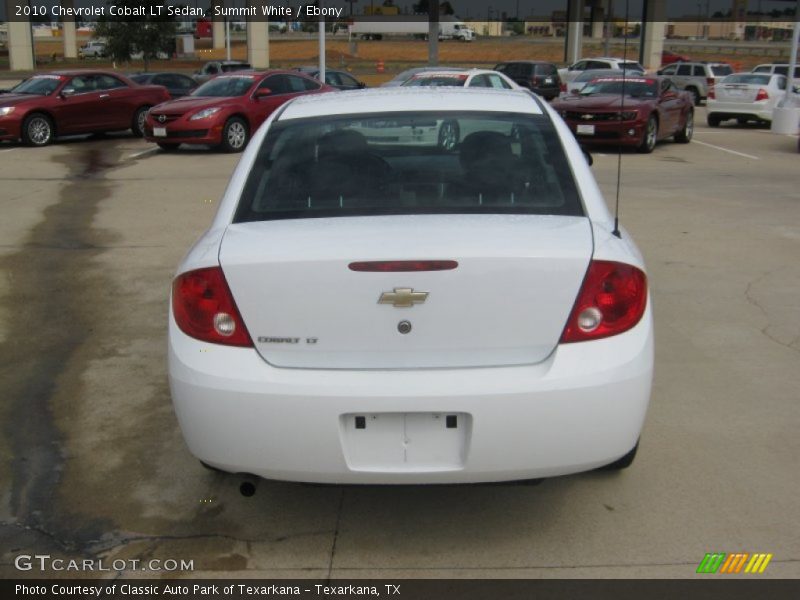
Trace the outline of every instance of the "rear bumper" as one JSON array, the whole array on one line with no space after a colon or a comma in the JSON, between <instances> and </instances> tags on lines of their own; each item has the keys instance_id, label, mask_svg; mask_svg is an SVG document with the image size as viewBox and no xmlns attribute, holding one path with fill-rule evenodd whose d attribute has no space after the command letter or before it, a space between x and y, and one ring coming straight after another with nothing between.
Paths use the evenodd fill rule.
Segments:
<instances>
[{"instance_id":1,"label":"rear bumper","mask_svg":"<svg viewBox=\"0 0 800 600\"><path fill-rule=\"evenodd\" d=\"M382 371L319 370L274 368L263 361L253 349L229 348L200 342L183 334L170 317L169 334L169 380L174 406L187 446L198 459L226 471L250 473L272 479L326 483L377 484L468 483L546 477L584 471L612 462L632 449L639 437L649 401L653 364L652 320L649 307L640 323L626 334L592 342L560 345L546 361L532 366L474 369L446 369ZM457 461L445 464L433 459L453 447L438 447L438 437L426 438L423 451L433 460L417 462L380 461L386 440L374 439L353 450L360 442L346 426L353 415L431 415L459 414L465 430ZM397 440L398 447L407 442L413 447L416 439ZM368 466L363 465L363 456L374 457ZM372 454L369 442L378 444Z\"/></svg>"},{"instance_id":2,"label":"rear bumper","mask_svg":"<svg viewBox=\"0 0 800 600\"><path fill-rule=\"evenodd\" d=\"M774 107L772 104L767 105L763 103L747 103L721 102L713 100L707 100L707 110L709 116L717 116L723 119L728 119L741 117L754 118L766 121L771 121Z\"/></svg>"}]
</instances>

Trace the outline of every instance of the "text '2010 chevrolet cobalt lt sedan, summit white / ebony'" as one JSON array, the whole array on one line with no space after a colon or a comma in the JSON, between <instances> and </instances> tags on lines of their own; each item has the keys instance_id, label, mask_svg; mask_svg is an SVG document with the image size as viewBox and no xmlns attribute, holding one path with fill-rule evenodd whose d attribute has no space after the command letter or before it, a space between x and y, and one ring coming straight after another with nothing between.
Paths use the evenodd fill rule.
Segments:
<instances>
[{"instance_id":1,"label":"text '2010 chevrolet cobalt lt sedan, summit white / ebony'","mask_svg":"<svg viewBox=\"0 0 800 600\"><path fill-rule=\"evenodd\" d=\"M583 471L607 465L626 467L634 456L649 401L653 364L653 327L642 257L628 234L614 235L614 224L585 159L569 129L546 104L528 92L432 88L412 88L310 96L290 102L273 114L253 139L235 171L212 225L183 259L173 284L169 329L169 375L174 406L188 447L203 463L225 471L293 481L382 484L456 483L531 479ZM437 134L416 141L414 131L426 131L457 122L459 140L445 145Z\"/></svg>"}]
</instances>

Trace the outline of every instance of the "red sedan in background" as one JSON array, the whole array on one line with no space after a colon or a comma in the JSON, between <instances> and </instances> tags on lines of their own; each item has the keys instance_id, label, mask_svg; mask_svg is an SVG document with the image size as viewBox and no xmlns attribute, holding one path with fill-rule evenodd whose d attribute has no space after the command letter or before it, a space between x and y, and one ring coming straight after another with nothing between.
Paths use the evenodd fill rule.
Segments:
<instances>
[{"instance_id":1,"label":"red sedan in background","mask_svg":"<svg viewBox=\"0 0 800 600\"><path fill-rule=\"evenodd\" d=\"M662 77L637 77L619 78L601 77L591 81L577 94L552 101L552 106L564 119L580 143L634 146L639 152L648 153L653 151L658 140L673 136L676 142L687 143L692 139L694 122L694 106L692 96L687 92L678 90L670 79Z\"/></svg>"},{"instance_id":2,"label":"red sedan in background","mask_svg":"<svg viewBox=\"0 0 800 600\"><path fill-rule=\"evenodd\" d=\"M674 53L668 50L662 51L661 60L662 66L678 62L691 62L691 59L687 56Z\"/></svg>"},{"instance_id":3,"label":"red sedan in background","mask_svg":"<svg viewBox=\"0 0 800 600\"><path fill-rule=\"evenodd\" d=\"M97 133L130 129L138 136L142 136L145 117L150 108L169 99L169 94L163 86L153 85L139 85L122 75L110 71L56 71L51 73L34 75L7 92L0 95L0 140L22 141L29 146L46 146L57 136L87 133Z\"/></svg>"},{"instance_id":4,"label":"red sedan in background","mask_svg":"<svg viewBox=\"0 0 800 600\"><path fill-rule=\"evenodd\" d=\"M147 141L154 142L166 151L175 150L181 143L190 144L212 145L226 152L240 152L245 148L252 134L277 107L300 95L336 91L336 89L298 72L273 70L264 72L236 72L217 76L199 87L191 95L162 104L152 109L147 117L145 128Z\"/></svg>"}]
</instances>

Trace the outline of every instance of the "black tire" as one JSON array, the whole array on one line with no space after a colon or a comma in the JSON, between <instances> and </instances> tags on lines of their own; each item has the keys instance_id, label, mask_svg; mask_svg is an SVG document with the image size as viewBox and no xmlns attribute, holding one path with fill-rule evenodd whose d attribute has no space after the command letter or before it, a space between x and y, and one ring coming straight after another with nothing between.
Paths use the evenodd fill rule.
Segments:
<instances>
[{"instance_id":1,"label":"black tire","mask_svg":"<svg viewBox=\"0 0 800 600\"><path fill-rule=\"evenodd\" d=\"M460 128L457 121L447 120L441 124L438 134L438 146L443 149L449 151L453 150L460 140Z\"/></svg>"},{"instance_id":2,"label":"black tire","mask_svg":"<svg viewBox=\"0 0 800 600\"><path fill-rule=\"evenodd\" d=\"M647 154L652 153L655 148L658 137L658 121L655 116L651 115L648 119L642 141L637 148L637 152Z\"/></svg>"},{"instance_id":3,"label":"black tire","mask_svg":"<svg viewBox=\"0 0 800 600\"><path fill-rule=\"evenodd\" d=\"M145 133L144 129L144 125L148 111L152 107L148 106L141 107L135 112L132 120L131 129L135 137L143 137Z\"/></svg>"},{"instance_id":4,"label":"black tire","mask_svg":"<svg viewBox=\"0 0 800 600\"><path fill-rule=\"evenodd\" d=\"M685 90L691 94L694 106L700 106L702 99L698 90L694 87L690 87Z\"/></svg>"},{"instance_id":5,"label":"black tire","mask_svg":"<svg viewBox=\"0 0 800 600\"><path fill-rule=\"evenodd\" d=\"M219 146L220 150L227 153L237 153L242 151L246 147L249 140L249 132L247 124L244 120L238 117L231 117L226 123L222 132L222 141Z\"/></svg>"},{"instance_id":6,"label":"black tire","mask_svg":"<svg viewBox=\"0 0 800 600\"><path fill-rule=\"evenodd\" d=\"M163 151L168 152L173 152L177 150L180 144L172 143L157 142L158 147L162 149Z\"/></svg>"},{"instance_id":7,"label":"black tire","mask_svg":"<svg viewBox=\"0 0 800 600\"><path fill-rule=\"evenodd\" d=\"M719 126L721 122L721 118L717 115L713 114L709 114L707 117L707 123L709 127L719 127Z\"/></svg>"},{"instance_id":8,"label":"black tire","mask_svg":"<svg viewBox=\"0 0 800 600\"><path fill-rule=\"evenodd\" d=\"M637 439L637 442L633 449L623 456L615 461L598 469L601 471L616 471L626 469L632 465L638 450L639 442Z\"/></svg>"},{"instance_id":9,"label":"black tire","mask_svg":"<svg viewBox=\"0 0 800 600\"><path fill-rule=\"evenodd\" d=\"M674 135L674 140L678 143L689 143L692 139L694 127L694 114L693 110L690 110L686 117L686 120L682 129Z\"/></svg>"},{"instance_id":10,"label":"black tire","mask_svg":"<svg viewBox=\"0 0 800 600\"><path fill-rule=\"evenodd\" d=\"M41 113L33 113L27 117L24 121L21 134L23 143L28 146L41 147L50 144L55 136L55 131L54 124L51 118L45 114Z\"/></svg>"}]
</instances>

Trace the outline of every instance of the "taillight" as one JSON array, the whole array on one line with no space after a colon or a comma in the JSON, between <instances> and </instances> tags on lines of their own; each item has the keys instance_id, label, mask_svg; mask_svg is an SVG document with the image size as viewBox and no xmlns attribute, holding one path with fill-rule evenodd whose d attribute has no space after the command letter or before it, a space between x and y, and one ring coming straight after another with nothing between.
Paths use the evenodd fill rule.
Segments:
<instances>
[{"instance_id":1,"label":"taillight","mask_svg":"<svg viewBox=\"0 0 800 600\"><path fill-rule=\"evenodd\" d=\"M172 306L175 320L181 331L194 338L208 342L227 345L252 347L253 345L220 267L213 267L191 271L180 275L173 281Z\"/></svg>"},{"instance_id":2,"label":"taillight","mask_svg":"<svg viewBox=\"0 0 800 600\"><path fill-rule=\"evenodd\" d=\"M715 79L712 77L708 77L707 79L706 77L706 82L707 86L714 86L715 84Z\"/></svg>"},{"instance_id":3,"label":"taillight","mask_svg":"<svg viewBox=\"0 0 800 600\"><path fill-rule=\"evenodd\" d=\"M714 99L716 98L714 88L709 88L707 94L707 99Z\"/></svg>"},{"instance_id":4,"label":"taillight","mask_svg":"<svg viewBox=\"0 0 800 600\"><path fill-rule=\"evenodd\" d=\"M566 83L562 82L560 84L560 91L563 92L567 92L567 87Z\"/></svg>"},{"instance_id":5,"label":"taillight","mask_svg":"<svg viewBox=\"0 0 800 600\"><path fill-rule=\"evenodd\" d=\"M768 92L764 89L760 88L755 99L756 102L761 101L768 100L769 96Z\"/></svg>"},{"instance_id":6,"label":"taillight","mask_svg":"<svg viewBox=\"0 0 800 600\"><path fill-rule=\"evenodd\" d=\"M630 265L616 262L595 260L591 262L574 306L561 338L561 343L577 342L603 338L623 333L636 325L640 320L646 307L647 291L646 275L639 269Z\"/></svg>"}]
</instances>

